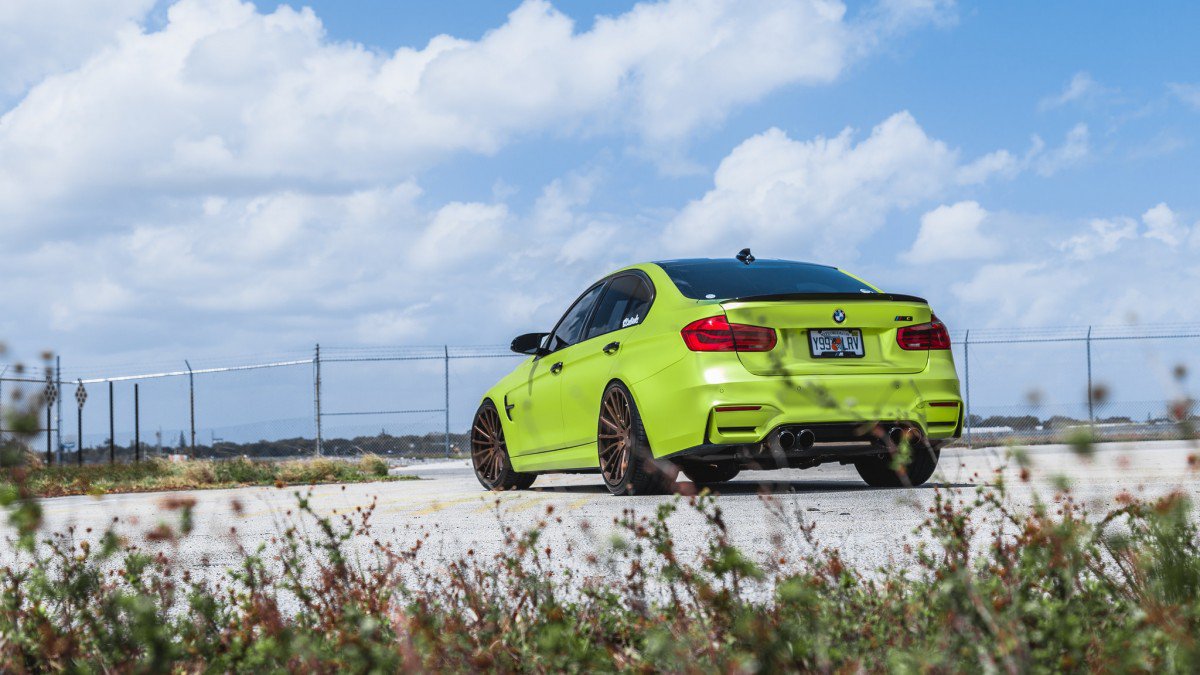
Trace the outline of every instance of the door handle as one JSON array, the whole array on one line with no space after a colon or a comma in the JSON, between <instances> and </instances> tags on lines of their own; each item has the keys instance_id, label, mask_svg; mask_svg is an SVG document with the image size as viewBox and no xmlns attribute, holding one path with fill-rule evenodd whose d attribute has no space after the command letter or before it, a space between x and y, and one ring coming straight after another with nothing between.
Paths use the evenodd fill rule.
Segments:
<instances>
[{"instance_id":1,"label":"door handle","mask_svg":"<svg viewBox=\"0 0 1200 675\"><path fill-rule=\"evenodd\" d=\"M603 352L610 355L616 352L620 346L620 342L614 341L609 343L603 347Z\"/></svg>"},{"instance_id":2,"label":"door handle","mask_svg":"<svg viewBox=\"0 0 1200 675\"><path fill-rule=\"evenodd\" d=\"M563 363L560 361L553 364L550 368L550 372L553 374L558 374L563 368Z\"/></svg>"}]
</instances>

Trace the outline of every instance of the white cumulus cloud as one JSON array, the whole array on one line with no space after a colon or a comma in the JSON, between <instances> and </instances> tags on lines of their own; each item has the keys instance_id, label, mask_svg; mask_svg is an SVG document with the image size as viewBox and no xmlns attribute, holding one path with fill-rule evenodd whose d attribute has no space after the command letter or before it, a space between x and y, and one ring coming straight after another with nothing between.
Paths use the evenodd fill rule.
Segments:
<instances>
[{"instance_id":1,"label":"white cumulus cloud","mask_svg":"<svg viewBox=\"0 0 1200 675\"><path fill-rule=\"evenodd\" d=\"M545 0L525 0L503 23L474 41L439 35L422 48L400 48L390 55L328 38L317 15L283 5L267 15L239 0L181 0L170 6L161 31L120 30L79 68L46 77L0 120L0 217L15 227L64 226L86 214L89 228L104 228L144 209L157 195L174 197L229 191L360 187L404 180L453 152L493 153L517 137L530 134L631 134L650 145L675 145L701 128L720 122L728 112L785 85L830 83L857 57L866 32L877 38L891 34L902 17L926 17L930 10L921 4L884 3L876 12L894 21L851 21L842 3L831 0L678 0L641 4L618 16L599 17L586 33Z\"/></svg>"},{"instance_id":2,"label":"white cumulus cloud","mask_svg":"<svg viewBox=\"0 0 1200 675\"><path fill-rule=\"evenodd\" d=\"M882 227L889 213L928 201L965 182L977 182L985 176L974 162L965 173L958 151L927 135L910 113L901 111L882 122L863 140L849 128L833 138L818 137L808 141L795 140L775 128L744 141L722 161L714 177L714 187L701 198L690 202L667 228L663 243L680 254L739 249L748 245L772 251L772 257L796 256L829 260L852 259L858 243ZM1004 162L994 162L996 168L1008 165Z\"/></svg>"},{"instance_id":3,"label":"white cumulus cloud","mask_svg":"<svg viewBox=\"0 0 1200 675\"><path fill-rule=\"evenodd\" d=\"M1003 251L1002 241L983 232L981 228L988 218L988 212L975 201L964 201L949 205L942 205L922 216L917 237L912 248L903 258L910 263L919 264L952 260L987 258L995 257Z\"/></svg>"},{"instance_id":4,"label":"white cumulus cloud","mask_svg":"<svg viewBox=\"0 0 1200 675\"><path fill-rule=\"evenodd\" d=\"M138 23L154 4L154 0L4 0L0 5L0 103L8 96L20 94L30 85L49 75L74 69L99 50L116 42L118 33L138 30Z\"/></svg>"},{"instance_id":5,"label":"white cumulus cloud","mask_svg":"<svg viewBox=\"0 0 1200 675\"><path fill-rule=\"evenodd\" d=\"M1079 260L1087 260L1115 251L1123 241L1136 239L1138 226L1137 221L1127 216L1109 219L1097 218L1090 221L1086 231L1073 235L1062 242L1059 247L1073 258Z\"/></svg>"},{"instance_id":6,"label":"white cumulus cloud","mask_svg":"<svg viewBox=\"0 0 1200 675\"><path fill-rule=\"evenodd\" d=\"M1087 325L1195 321L1200 320L1200 307L1179 301L1179 289L1190 289L1200 282L1200 265L1195 258L1200 222L1189 229L1182 224L1183 219L1165 204L1158 204L1138 218L1120 215L1093 219L1079 225L1041 216L1013 219L1013 227L1025 224L1024 245L1008 249L1005 262L984 265L950 287L960 315L989 317L975 325ZM1058 232L1073 228L1077 232L1064 238Z\"/></svg>"},{"instance_id":7,"label":"white cumulus cloud","mask_svg":"<svg viewBox=\"0 0 1200 675\"><path fill-rule=\"evenodd\" d=\"M973 316L988 317L988 323L996 325L1062 325L1070 322L1062 307L1086 285L1086 280L1066 269L1048 262L1015 262L989 264L981 267L967 280L954 283L951 288L954 295L961 303L983 311L972 312Z\"/></svg>"},{"instance_id":8,"label":"white cumulus cloud","mask_svg":"<svg viewBox=\"0 0 1200 675\"><path fill-rule=\"evenodd\" d=\"M1160 203L1147 211L1141 216L1147 230L1144 236L1161 241L1171 246L1176 246L1188 239L1189 228L1180 222L1176 213L1165 203Z\"/></svg>"}]
</instances>

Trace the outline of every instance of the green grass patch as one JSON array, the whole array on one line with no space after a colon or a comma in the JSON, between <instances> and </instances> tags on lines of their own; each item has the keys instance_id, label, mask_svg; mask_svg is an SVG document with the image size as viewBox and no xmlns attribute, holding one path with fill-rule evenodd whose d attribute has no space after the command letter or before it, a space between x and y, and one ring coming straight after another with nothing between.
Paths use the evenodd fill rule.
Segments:
<instances>
[{"instance_id":1,"label":"green grass patch","mask_svg":"<svg viewBox=\"0 0 1200 675\"><path fill-rule=\"evenodd\" d=\"M229 460L197 460L178 462L155 459L132 463L74 466L45 466L18 469L26 474L22 481L33 497L48 497L89 494L94 495L135 492L227 488L262 485L303 485L329 483L355 483L409 479L413 476L389 476L386 460L369 454L356 461L333 459L316 459L281 461L258 461L241 458ZM3 478L11 481L11 470L5 468Z\"/></svg>"}]
</instances>

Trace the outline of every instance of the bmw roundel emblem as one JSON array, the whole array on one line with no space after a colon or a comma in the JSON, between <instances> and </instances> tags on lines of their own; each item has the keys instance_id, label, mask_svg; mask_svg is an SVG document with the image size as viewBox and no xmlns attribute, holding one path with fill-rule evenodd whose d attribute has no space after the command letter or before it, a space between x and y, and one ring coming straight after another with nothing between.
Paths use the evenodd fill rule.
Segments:
<instances>
[{"instance_id":1,"label":"bmw roundel emblem","mask_svg":"<svg viewBox=\"0 0 1200 675\"><path fill-rule=\"evenodd\" d=\"M833 314L833 320L837 323L841 323L845 321L846 316L844 311L840 308L835 310Z\"/></svg>"}]
</instances>

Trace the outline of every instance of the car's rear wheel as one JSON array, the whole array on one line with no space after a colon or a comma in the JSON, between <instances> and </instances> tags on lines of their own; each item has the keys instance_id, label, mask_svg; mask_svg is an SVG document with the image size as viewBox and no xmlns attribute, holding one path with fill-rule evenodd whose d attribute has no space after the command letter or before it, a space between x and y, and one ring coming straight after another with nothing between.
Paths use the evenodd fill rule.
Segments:
<instances>
[{"instance_id":1,"label":"car's rear wheel","mask_svg":"<svg viewBox=\"0 0 1200 675\"><path fill-rule=\"evenodd\" d=\"M491 401L485 401L478 410L475 416L471 431L472 461L475 473L482 486L489 490L501 490L524 489L530 487L536 478L536 474L516 472L512 467L509 457L501 423L497 409Z\"/></svg>"},{"instance_id":2,"label":"car's rear wheel","mask_svg":"<svg viewBox=\"0 0 1200 675\"><path fill-rule=\"evenodd\" d=\"M655 494L663 492L674 479L654 460L639 413L628 390L621 383L613 383L608 386L602 398L597 437L600 469L606 485L613 495Z\"/></svg>"},{"instance_id":3,"label":"car's rear wheel","mask_svg":"<svg viewBox=\"0 0 1200 675\"><path fill-rule=\"evenodd\" d=\"M681 466L682 472L697 485L709 485L730 481L740 473L740 466L733 462L717 462L715 463L689 463Z\"/></svg>"},{"instance_id":4,"label":"car's rear wheel","mask_svg":"<svg viewBox=\"0 0 1200 675\"><path fill-rule=\"evenodd\" d=\"M908 461L893 469L896 462L892 453L897 452L899 448L890 448L893 452L885 455L862 458L855 462L855 466L860 476L869 486L882 488L891 487L914 487L922 485L930 479L936 469L940 456L940 444L914 435L909 449L910 455Z\"/></svg>"}]
</instances>

